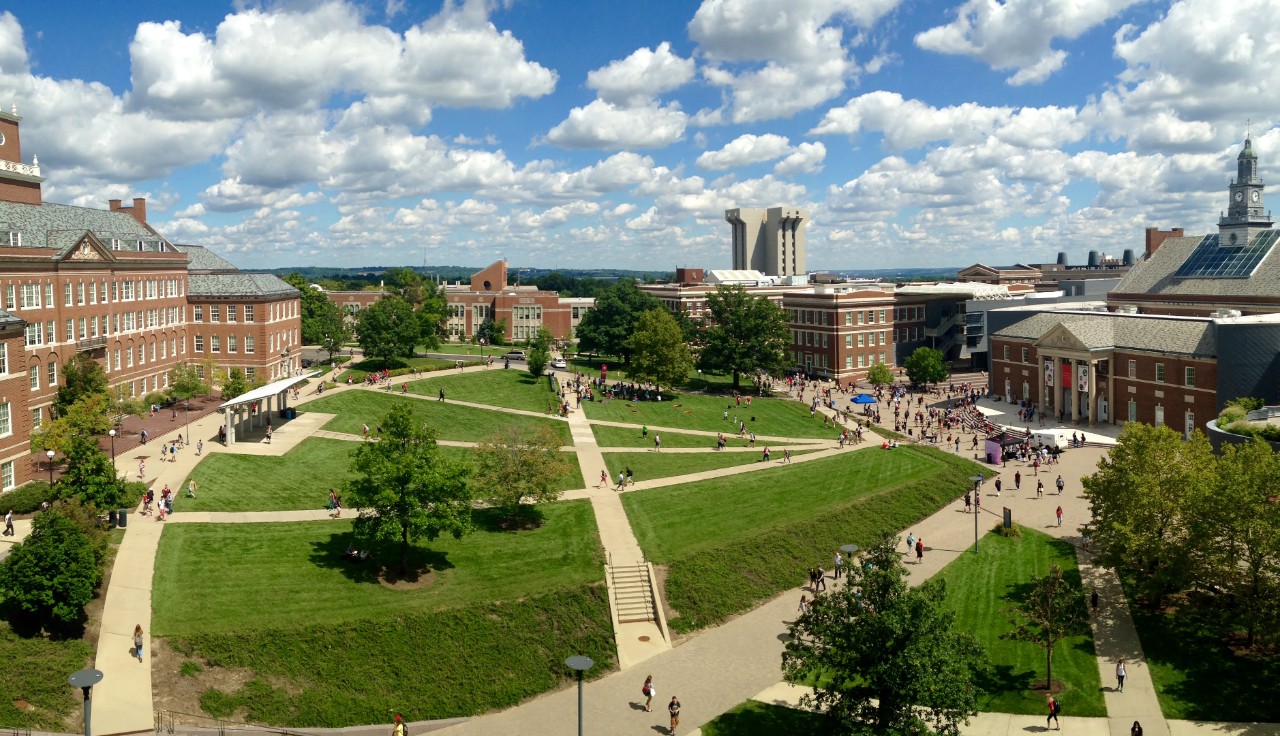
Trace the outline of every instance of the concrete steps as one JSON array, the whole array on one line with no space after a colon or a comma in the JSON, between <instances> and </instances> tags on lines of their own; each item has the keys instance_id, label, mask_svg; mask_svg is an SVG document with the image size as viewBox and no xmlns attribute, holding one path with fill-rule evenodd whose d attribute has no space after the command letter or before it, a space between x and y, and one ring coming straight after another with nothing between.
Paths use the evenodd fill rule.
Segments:
<instances>
[{"instance_id":1,"label":"concrete steps","mask_svg":"<svg viewBox=\"0 0 1280 736\"><path fill-rule=\"evenodd\" d=\"M648 567L645 563L609 566L609 589L614 601L619 623L652 622L657 620L656 605Z\"/></svg>"}]
</instances>

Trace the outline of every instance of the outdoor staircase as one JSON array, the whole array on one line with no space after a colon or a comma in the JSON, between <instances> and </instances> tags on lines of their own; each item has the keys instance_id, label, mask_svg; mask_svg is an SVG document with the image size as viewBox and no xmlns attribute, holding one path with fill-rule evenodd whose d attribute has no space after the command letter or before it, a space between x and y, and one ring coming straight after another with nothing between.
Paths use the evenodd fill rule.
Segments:
<instances>
[{"instance_id":1,"label":"outdoor staircase","mask_svg":"<svg viewBox=\"0 0 1280 736\"><path fill-rule=\"evenodd\" d=\"M610 593L613 597L619 623L652 622L657 620L656 604L648 565L643 562L635 564L613 565L608 566Z\"/></svg>"}]
</instances>

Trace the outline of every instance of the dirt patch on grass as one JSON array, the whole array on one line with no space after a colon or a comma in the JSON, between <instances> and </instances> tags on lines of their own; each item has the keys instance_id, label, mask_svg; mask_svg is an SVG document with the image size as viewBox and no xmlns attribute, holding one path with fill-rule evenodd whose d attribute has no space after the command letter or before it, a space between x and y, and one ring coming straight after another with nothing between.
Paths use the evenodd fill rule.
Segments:
<instances>
[{"instance_id":1,"label":"dirt patch on grass","mask_svg":"<svg viewBox=\"0 0 1280 736\"><path fill-rule=\"evenodd\" d=\"M199 715L204 713L200 704L200 695L209 688L216 688L225 692L236 692L246 683L254 678L253 670L246 668L230 668L210 665L202 659L188 656L171 645L168 640L156 638L152 640L152 655L151 659L154 707L157 711L166 710L173 714L174 722L179 724L209 726L209 720L202 718L193 718L186 714ZM183 662L195 661L203 669L191 676L182 676Z\"/></svg>"},{"instance_id":2,"label":"dirt patch on grass","mask_svg":"<svg viewBox=\"0 0 1280 736\"><path fill-rule=\"evenodd\" d=\"M398 571L390 570L383 570L377 577L378 583L384 587L399 591L415 590L428 587L436 581L438 574L434 571L411 571L407 574L402 576Z\"/></svg>"}]
</instances>

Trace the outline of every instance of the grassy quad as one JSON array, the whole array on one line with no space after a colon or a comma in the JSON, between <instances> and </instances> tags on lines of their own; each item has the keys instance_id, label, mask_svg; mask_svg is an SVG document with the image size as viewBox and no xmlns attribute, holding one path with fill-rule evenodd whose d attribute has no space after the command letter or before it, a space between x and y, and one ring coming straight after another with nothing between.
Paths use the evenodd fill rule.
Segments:
<instances>
[{"instance_id":1,"label":"grassy quad","mask_svg":"<svg viewBox=\"0 0 1280 736\"><path fill-rule=\"evenodd\" d=\"M420 371L437 371L453 367L453 361L434 358L416 357L394 359L389 363L380 359L366 358L349 366L333 379L339 382L346 382L348 377L354 382L362 382L370 373L389 369L393 371L404 369L416 369Z\"/></svg>"},{"instance_id":2,"label":"grassy quad","mask_svg":"<svg viewBox=\"0 0 1280 736\"><path fill-rule=\"evenodd\" d=\"M646 437L642 435L641 426L625 427L593 424L592 429L598 445L602 448L653 448L655 432L650 431ZM671 432L661 432L662 448L689 448L714 449L717 439L713 436ZM749 441L745 438L738 438L736 434L727 437L726 447L749 447ZM777 449L783 445L775 444L771 446ZM797 440L807 443L811 440ZM763 447L758 440L757 447Z\"/></svg>"},{"instance_id":3,"label":"grassy quad","mask_svg":"<svg viewBox=\"0 0 1280 736\"><path fill-rule=\"evenodd\" d=\"M461 406L451 403L404 397L396 393L380 391L349 390L341 393L323 397L303 405L302 410L337 414L323 429L359 435L366 423L372 432L396 402L408 401L414 414L436 431L438 439L476 442L486 440L498 430L513 425L547 425L553 428L566 446L572 443L568 424L561 420L533 417Z\"/></svg>"},{"instance_id":4,"label":"grassy quad","mask_svg":"<svg viewBox=\"0 0 1280 736\"><path fill-rule=\"evenodd\" d=\"M548 402L558 402L558 395L550 390L548 380L536 380L524 370L504 370L499 367L485 370L462 373L445 371L422 380L409 382L409 392L436 397L440 389L444 389L447 399L539 412L546 412Z\"/></svg>"},{"instance_id":5,"label":"grassy quad","mask_svg":"<svg viewBox=\"0 0 1280 736\"><path fill-rule=\"evenodd\" d=\"M697 394L668 395L664 392L662 402L633 402L611 399L607 401L583 402L583 409L590 419L649 425L650 429L656 426L683 429L735 433L734 416L746 423L748 432L770 436L834 439L840 431L828 425L824 427L821 417L810 417L808 406L792 400L769 398L754 398L751 406L737 405L732 397ZM727 408L729 419L724 419Z\"/></svg>"},{"instance_id":6,"label":"grassy quad","mask_svg":"<svg viewBox=\"0 0 1280 736\"><path fill-rule=\"evenodd\" d=\"M562 663L565 651L586 653L605 671L614 665L614 647L605 586L600 582L603 557L589 503L569 502L543 506L544 525L532 531L502 532L495 511L476 512L480 530L460 540L442 539L422 546L417 557L437 569L419 589L392 589L373 580L371 568L341 558L350 537L349 521L283 524L174 525L165 529L155 567L153 632L202 669L195 677L202 708L213 716L291 727L333 727L383 722L395 710L412 720L464 716L511 705L568 681ZM233 690L224 690L224 666L248 672L249 680Z\"/></svg>"},{"instance_id":7,"label":"grassy quad","mask_svg":"<svg viewBox=\"0 0 1280 736\"><path fill-rule=\"evenodd\" d=\"M329 488L340 489L353 476L349 470L351 455L359 444L355 442L312 437L305 440L283 456L240 455L227 453L211 453L199 463L187 480L194 478L198 486L197 499L185 498L187 481L174 490L177 495L174 509L181 511L245 512L320 509L327 503ZM561 490L583 488L583 481L576 460L571 457L569 467L557 487ZM470 465L475 454L470 448L440 446L441 455L456 462Z\"/></svg>"},{"instance_id":8,"label":"grassy quad","mask_svg":"<svg viewBox=\"0 0 1280 736\"><path fill-rule=\"evenodd\" d=\"M1031 690L1032 682L1043 682L1046 673L1044 650L1033 644L1000 638L1013 628L1004 610L1028 591L1032 579L1044 576L1053 563L1062 567L1068 579L1080 583L1074 548L1069 543L1020 526L1021 540L988 533L982 540L980 555L964 554L945 567L938 576L947 582L947 605L956 612L959 627L974 634L986 649L995 674L985 685L989 692L978 707L983 711L1040 715L1045 712L1044 693ZM1063 682L1067 689L1057 696L1062 702L1065 715L1099 717L1106 715L1092 635L1082 635L1065 640L1055 647L1053 667L1054 680Z\"/></svg>"},{"instance_id":9,"label":"grassy quad","mask_svg":"<svg viewBox=\"0 0 1280 736\"><path fill-rule=\"evenodd\" d=\"M702 453L667 453L648 451L644 452L604 452L603 456L611 478L615 480L620 469L631 468L635 481L642 481L752 464L759 464L761 460L760 452L722 452L710 451ZM771 465L782 464L782 452L779 448L772 453ZM813 450L792 450L793 457L805 454Z\"/></svg>"}]
</instances>

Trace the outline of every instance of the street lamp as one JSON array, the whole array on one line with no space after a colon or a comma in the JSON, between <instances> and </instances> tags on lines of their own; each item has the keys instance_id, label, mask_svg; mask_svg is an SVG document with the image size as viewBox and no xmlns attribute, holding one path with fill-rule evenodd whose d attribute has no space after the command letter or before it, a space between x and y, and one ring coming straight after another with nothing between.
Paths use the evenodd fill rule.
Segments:
<instances>
[{"instance_id":1,"label":"street lamp","mask_svg":"<svg viewBox=\"0 0 1280 736\"><path fill-rule=\"evenodd\" d=\"M853 568L853 557L859 550L859 546L852 544L845 544L840 547L840 549L844 554L846 569L846 577Z\"/></svg>"},{"instance_id":2,"label":"street lamp","mask_svg":"<svg viewBox=\"0 0 1280 736\"><path fill-rule=\"evenodd\" d=\"M185 437L184 444L189 444L190 439L189 428L190 397L185 399L185 421L186 425L185 430Z\"/></svg>"},{"instance_id":3,"label":"street lamp","mask_svg":"<svg viewBox=\"0 0 1280 736\"><path fill-rule=\"evenodd\" d=\"M970 481L974 483L974 494L976 502L974 508L974 524L975 546L975 552L977 552L979 543L979 531L978 520L980 505L979 501L981 484L984 482L984 475L981 474L976 476L971 477Z\"/></svg>"},{"instance_id":4,"label":"street lamp","mask_svg":"<svg viewBox=\"0 0 1280 736\"><path fill-rule=\"evenodd\" d=\"M594 661L587 656L569 656L565 661L565 665L571 669L577 671L578 689L578 736L583 736L583 673L594 666Z\"/></svg>"},{"instance_id":5,"label":"street lamp","mask_svg":"<svg viewBox=\"0 0 1280 736\"><path fill-rule=\"evenodd\" d=\"M81 688L83 693L84 731L85 736L91 736L91 701L90 692L92 687L103 679L104 675L99 669L87 668L71 674L68 678L68 685Z\"/></svg>"},{"instance_id":6,"label":"street lamp","mask_svg":"<svg viewBox=\"0 0 1280 736\"><path fill-rule=\"evenodd\" d=\"M116 458L115 445L114 441L117 434L116 430L114 428L109 431L109 436L111 440L111 447L113 468L118 478L118 469L116 465Z\"/></svg>"},{"instance_id":7,"label":"street lamp","mask_svg":"<svg viewBox=\"0 0 1280 736\"><path fill-rule=\"evenodd\" d=\"M53 484L53 461L56 454L54 450L47 450L46 455L48 460L49 482L51 488Z\"/></svg>"}]
</instances>

